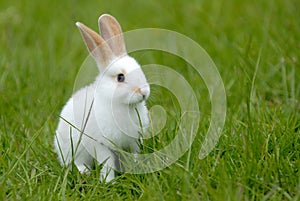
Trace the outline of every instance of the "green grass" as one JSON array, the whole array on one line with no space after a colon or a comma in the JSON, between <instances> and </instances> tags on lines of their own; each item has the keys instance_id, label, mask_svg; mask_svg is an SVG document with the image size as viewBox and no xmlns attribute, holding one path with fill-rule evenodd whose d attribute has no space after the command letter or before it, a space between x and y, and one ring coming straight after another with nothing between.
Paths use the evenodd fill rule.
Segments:
<instances>
[{"instance_id":1,"label":"green grass","mask_svg":"<svg viewBox=\"0 0 300 201\"><path fill-rule=\"evenodd\" d=\"M0 129L0 200L231 200L300 200L300 62L300 23L300 4L298 0L276 1L221 1L217 0L205 1L196 0L186 1L49 1L0 1ZM181 68L184 63L174 56L157 52L143 52L135 55L140 63L158 63L170 66L183 74L190 82L198 95L202 117L199 132L190 150L174 164L167 168L158 172L141 175L121 174L112 185L100 183L97 168L89 176L70 171L61 167L53 150L53 138L61 108L71 95L76 75L87 54L79 32L74 23L80 20L97 31L97 19L101 13L112 13L120 22L124 31L140 28L155 27L173 30L186 35L200 44L209 54L216 64L225 85L227 97L227 112L226 123L217 147L204 159L200 161L197 156L210 118L210 104L205 86L200 78L194 78L192 72ZM146 144L155 147L163 146L173 137L175 125L171 118L162 136ZM165 103L158 88L153 91L148 104ZM162 142L158 145L152 142Z\"/></svg>"}]
</instances>

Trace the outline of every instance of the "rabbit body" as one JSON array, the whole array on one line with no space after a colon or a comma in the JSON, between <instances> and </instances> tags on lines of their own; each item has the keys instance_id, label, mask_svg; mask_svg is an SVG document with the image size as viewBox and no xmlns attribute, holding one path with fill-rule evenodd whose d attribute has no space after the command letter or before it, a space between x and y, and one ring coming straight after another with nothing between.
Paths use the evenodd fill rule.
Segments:
<instances>
[{"instance_id":1,"label":"rabbit body","mask_svg":"<svg viewBox=\"0 0 300 201\"><path fill-rule=\"evenodd\" d=\"M138 142L141 136L140 135L149 125L149 121L148 112L145 101L149 97L150 91L150 87L139 64L131 57L126 54L125 45L122 37L115 40L110 41L113 37L122 35L119 25L115 19L109 15L104 15L99 18L99 25L103 32L103 37L100 36L82 24L77 24L81 32L90 52L94 58L99 68L100 72L94 83L77 91L68 101L62 110L54 141L54 146L61 164L66 166L74 162L79 171L83 173L88 172L92 167L94 160L103 165L100 176L102 180L111 181L115 176L114 171L117 167L120 161L116 154L116 147L136 153L140 152ZM101 48L97 49L100 44Z\"/></svg>"}]
</instances>

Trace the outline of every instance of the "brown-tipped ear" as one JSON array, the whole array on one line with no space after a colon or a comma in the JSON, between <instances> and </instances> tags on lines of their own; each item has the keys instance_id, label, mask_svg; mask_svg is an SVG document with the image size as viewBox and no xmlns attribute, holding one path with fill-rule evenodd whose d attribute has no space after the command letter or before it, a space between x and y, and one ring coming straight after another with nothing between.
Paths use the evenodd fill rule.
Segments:
<instances>
[{"instance_id":1,"label":"brown-tipped ear","mask_svg":"<svg viewBox=\"0 0 300 201\"><path fill-rule=\"evenodd\" d=\"M109 65L114 56L110 48L102 37L91 29L83 24L79 22L76 22L76 25L79 29L81 33L83 39L89 51L96 61L98 65L101 65L98 67L104 68Z\"/></svg>"},{"instance_id":2,"label":"brown-tipped ear","mask_svg":"<svg viewBox=\"0 0 300 201\"><path fill-rule=\"evenodd\" d=\"M116 19L112 16L107 14L104 14L99 17L98 23L101 34L101 35L103 38L108 44L113 52L116 56L121 56L127 54L125 44L121 27Z\"/></svg>"}]
</instances>

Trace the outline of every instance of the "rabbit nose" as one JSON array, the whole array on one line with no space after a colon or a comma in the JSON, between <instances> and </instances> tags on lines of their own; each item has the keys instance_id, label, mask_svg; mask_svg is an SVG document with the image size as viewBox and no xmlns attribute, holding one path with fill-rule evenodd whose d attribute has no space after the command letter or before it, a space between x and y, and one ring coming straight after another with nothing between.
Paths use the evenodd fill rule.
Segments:
<instances>
[{"instance_id":1,"label":"rabbit nose","mask_svg":"<svg viewBox=\"0 0 300 201\"><path fill-rule=\"evenodd\" d=\"M145 100L149 97L150 93L150 89L149 85L145 85L147 86L144 86L138 89L141 89L139 90L141 95L142 95L144 100Z\"/></svg>"}]
</instances>

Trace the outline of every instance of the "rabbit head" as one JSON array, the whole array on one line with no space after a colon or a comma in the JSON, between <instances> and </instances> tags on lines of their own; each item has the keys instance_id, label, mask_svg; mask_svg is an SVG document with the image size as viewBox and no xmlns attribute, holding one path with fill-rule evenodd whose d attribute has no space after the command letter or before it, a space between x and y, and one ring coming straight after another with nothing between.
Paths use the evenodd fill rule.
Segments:
<instances>
[{"instance_id":1,"label":"rabbit head","mask_svg":"<svg viewBox=\"0 0 300 201\"><path fill-rule=\"evenodd\" d=\"M101 35L79 22L76 23L80 31L84 41L90 53L96 62L100 72L100 74L97 78L97 87L101 89L95 91L101 91L101 96L111 97L107 99L120 103L130 104L136 104L148 99L150 92L150 87L140 66L133 57L128 56L126 49L122 31L120 26L116 19L110 15L105 14L99 17L98 23Z\"/></svg>"}]
</instances>

